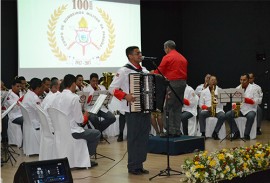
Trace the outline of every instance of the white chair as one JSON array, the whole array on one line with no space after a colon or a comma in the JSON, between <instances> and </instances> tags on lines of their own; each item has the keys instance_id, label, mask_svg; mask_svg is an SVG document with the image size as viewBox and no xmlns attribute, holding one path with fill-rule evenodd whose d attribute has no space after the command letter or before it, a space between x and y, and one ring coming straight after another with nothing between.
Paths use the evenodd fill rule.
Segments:
<instances>
[{"instance_id":1,"label":"white chair","mask_svg":"<svg viewBox=\"0 0 270 183\"><path fill-rule=\"evenodd\" d=\"M235 118L235 121L240 133L240 137L243 138L244 138L244 133L247 119L244 117L237 117L239 118ZM256 139L257 127L257 122L256 117L255 115L255 119L251 129L250 135L250 139Z\"/></svg>"},{"instance_id":2,"label":"white chair","mask_svg":"<svg viewBox=\"0 0 270 183\"><path fill-rule=\"evenodd\" d=\"M91 167L90 160L90 158L86 140L82 139L75 139L72 137L69 120L67 116L61 111L57 109L53 108L48 108L47 111L51 120L52 124L54 128L55 144L56 148L55 149L55 157L53 158L62 158L67 157L69 161L69 164L71 168L76 167Z\"/></svg>"},{"instance_id":3,"label":"white chair","mask_svg":"<svg viewBox=\"0 0 270 183\"><path fill-rule=\"evenodd\" d=\"M217 120L219 120L215 117L209 117L207 118L206 119L206 123L205 136L208 137L212 137L213 132L217 123ZM226 136L226 131L225 122L224 122L219 132L218 131L218 135L219 139L224 139ZM200 126L198 124L198 131L197 135L200 136L201 136L200 130Z\"/></svg>"},{"instance_id":4,"label":"white chair","mask_svg":"<svg viewBox=\"0 0 270 183\"><path fill-rule=\"evenodd\" d=\"M7 131L8 137L8 144L13 145L18 145L16 146L20 147L22 146L23 136L22 130L20 125L12 123L11 120L8 120L8 127Z\"/></svg>"},{"instance_id":5,"label":"white chair","mask_svg":"<svg viewBox=\"0 0 270 183\"><path fill-rule=\"evenodd\" d=\"M196 116L194 116L189 119L188 120L188 135L191 136L196 136L197 134L197 123ZM181 129L182 134L183 132L183 127L181 122L181 127L180 127Z\"/></svg>"},{"instance_id":6,"label":"white chair","mask_svg":"<svg viewBox=\"0 0 270 183\"><path fill-rule=\"evenodd\" d=\"M12 123L10 119L8 121L8 127L7 131L8 137L8 143L11 145L17 145L19 147L23 146L22 145L23 136L21 126L17 124ZM3 113L2 114L2 120L5 115L6 115L12 110L15 105L17 105L17 102L15 102Z\"/></svg>"},{"instance_id":7,"label":"white chair","mask_svg":"<svg viewBox=\"0 0 270 183\"><path fill-rule=\"evenodd\" d=\"M54 145L55 139L54 141L54 136L51 132L49 126L48 120L46 115L43 109L38 105L36 105L39 118L40 118L40 125L41 123L40 132L40 137L41 135L40 144L40 149L39 160L46 160L53 159L54 157L53 153L55 149L55 143Z\"/></svg>"},{"instance_id":8,"label":"white chair","mask_svg":"<svg viewBox=\"0 0 270 183\"><path fill-rule=\"evenodd\" d=\"M27 110L23 104L19 102L21 109L23 117L24 122L23 123L23 151L26 156L28 156L34 154L39 154L40 146L40 130L38 130L34 129L34 127L27 111Z\"/></svg>"}]
</instances>

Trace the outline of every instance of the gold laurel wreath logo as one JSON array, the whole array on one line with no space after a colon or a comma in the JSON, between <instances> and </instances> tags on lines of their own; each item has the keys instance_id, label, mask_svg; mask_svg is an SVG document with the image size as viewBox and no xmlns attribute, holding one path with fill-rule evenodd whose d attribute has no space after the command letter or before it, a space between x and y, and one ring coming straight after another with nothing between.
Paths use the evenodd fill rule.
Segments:
<instances>
[{"instance_id":1,"label":"gold laurel wreath logo","mask_svg":"<svg viewBox=\"0 0 270 183\"><path fill-rule=\"evenodd\" d=\"M115 24L113 24L111 19L107 13L103 10L101 8L97 8L98 11L102 17L105 22L108 29L109 34L109 38L107 47L105 51L100 57L100 61L104 61L109 57L112 52L113 47L114 48L115 41L115 37L114 30L115 32L114 25Z\"/></svg>"},{"instance_id":2,"label":"gold laurel wreath logo","mask_svg":"<svg viewBox=\"0 0 270 183\"><path fill-rule=\"evenodd\" d=\"M60 7L57 8L59 9L55 9L53 14L51 14L51 18L49 19L47 35L48 35L49 46L51 47L51 50L56 57L61 61L66 61L67 59L66 55L63 53L62 52L57 45L56 40L55 34L55 30L57 22L57 21L61 15L66 9L68 5L63 5Z\"/></svg>"}]
</instances>

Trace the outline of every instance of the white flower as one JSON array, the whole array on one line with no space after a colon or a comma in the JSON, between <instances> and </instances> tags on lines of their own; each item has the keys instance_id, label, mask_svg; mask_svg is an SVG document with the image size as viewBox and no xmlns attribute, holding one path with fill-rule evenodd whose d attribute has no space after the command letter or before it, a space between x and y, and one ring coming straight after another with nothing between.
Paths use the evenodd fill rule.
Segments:
<instances>
[{"instance_id":1,"label":"white flower","mask_svg":"<svg viewBox=\"0 0 270 183\"><path fill-rule=\"evenodd\" d=\"M223 179L224 178L224 174L222 173L220 173L220 178Z\"/></svg>"},{"instance_id":2,"label":"white flower","mask_svg":"<svg viewBox=\"0 0 270 183\"><path fill-rule=\"evenodd\" d=\"M204 177L208 177L209 174L206 172L205 171Z\"/></svg>"},{"instance_id":3,"label":"white flower","mask_svg":"<svg viewBox=\"0 0 270 183\"><path fill-rule=\"evenodd\" d=\"M185 173L186 177L190 178L191 177L191 173L189 172L187 172Z\"/></svg>"},{"instance_id":4,"label":"white flower","mask_svg":"<svg viewBox=\"0 0 270 183\"><path fill-rule=\"evenodd\" d=\"M197 171L194 176L195 176L197 179L200 175Z\"/></svg>"}]
</instances>

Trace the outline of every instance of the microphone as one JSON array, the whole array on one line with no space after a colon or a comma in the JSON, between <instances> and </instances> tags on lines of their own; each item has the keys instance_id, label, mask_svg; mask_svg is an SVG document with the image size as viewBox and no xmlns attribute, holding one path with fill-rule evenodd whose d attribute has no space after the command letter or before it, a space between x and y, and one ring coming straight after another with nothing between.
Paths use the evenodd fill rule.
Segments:
<instances>
[{"instance_id":1,"label":"microphone","mask_svg":"<svg viewBox=\"0 0 270 183\"><path fill-rule=\"evenodd\" d=\"M151 60L149 61L153 60L157 60L157 57L152 57L142 56L142 60L146 60L144 61Z\"/></svg>"}]
</instances>

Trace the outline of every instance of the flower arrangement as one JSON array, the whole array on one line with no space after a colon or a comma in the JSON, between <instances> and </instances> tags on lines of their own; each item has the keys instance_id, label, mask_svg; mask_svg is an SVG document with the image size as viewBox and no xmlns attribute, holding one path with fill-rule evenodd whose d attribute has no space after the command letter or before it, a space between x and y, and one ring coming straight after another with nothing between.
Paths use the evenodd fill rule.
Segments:
<instances>
[{"instance_id":1,"label":"flower arrangement","mask_svg":"<svg viewBox=\"0 0 270 183\"><path fill-rule=\"evenodd\" d=\"M185 182L192 182L196 183L205 182L216 182L222 179L228 179L230 180L235 177L241 177L246 176L256 171L264 170L270 168L270 145L268 144L263 145L258 143L249 147L238 147L230 149L224 149L214 152L209 155L207 151L203 151L196 154L193 159L186 159L182 167L186 176L182 181Z\"/></svg>"}]
</instances>

